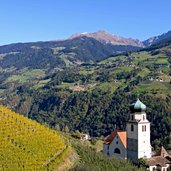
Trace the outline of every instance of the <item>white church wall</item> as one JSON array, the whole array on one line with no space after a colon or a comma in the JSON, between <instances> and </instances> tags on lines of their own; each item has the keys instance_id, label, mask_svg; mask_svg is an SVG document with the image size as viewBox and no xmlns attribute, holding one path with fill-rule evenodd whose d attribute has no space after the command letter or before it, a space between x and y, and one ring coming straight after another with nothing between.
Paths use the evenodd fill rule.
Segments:
<instances>
[{"instance_id":1,"label":"white church wall","mask_svg":"<svg viewBox=\"0 0 171 171\"><path fill-rule=\"evenodd\" d=\"M147 168L147 171L154 171L156 168L156 166L149 166L149 168Z\"/></svg>"},{"instance_id":2,"label":"white church wall","mask_svg":"<svg viewBox=\"0 0 171 171\"><path fill-rule=\"evenodd\" d=\"M147 157L145 158L150 158L151 156L151 151L150 136L150 123L148 122L144 123L144 122L140 123L138 125L138 158ZM147 127L144 129L144 132L142 126L143 126Z\"/></svg>"},{"instance_id":3,"label":"white church wall","mask_svg":"<svg viewBox=\"0 0 171 171\"><path fill-rule=\"evenodd\" d=\"M134 117L136 120L142 120L143 118L143 116L138 113L136 114L135 112Z\"/></svg>"}]
</instances>

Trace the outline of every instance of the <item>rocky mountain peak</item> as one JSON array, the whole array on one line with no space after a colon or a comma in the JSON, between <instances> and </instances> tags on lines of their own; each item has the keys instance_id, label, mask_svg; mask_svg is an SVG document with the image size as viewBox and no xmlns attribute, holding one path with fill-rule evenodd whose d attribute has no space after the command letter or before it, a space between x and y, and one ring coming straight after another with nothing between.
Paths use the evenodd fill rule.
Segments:
<instances>
[{"instance_id":1,"label":"rocky mountain peak","mask_svg":"<svg viewBox=\"0 0 171 171\"><path fill-rule=\"evenodd\" d=\"M143 43L137 39L127 38L126 38L116 35L110 33L102 30L99 30L99 31L91 33L83 32L84 33L79 33L75 34L68 38L70 39L79 38L77 37L82 37L86 36L87 37L91 37L99 41L104 44L109 43L113 45L129 45L139 47L143 47Z\"/></svg>"}]
</instances>

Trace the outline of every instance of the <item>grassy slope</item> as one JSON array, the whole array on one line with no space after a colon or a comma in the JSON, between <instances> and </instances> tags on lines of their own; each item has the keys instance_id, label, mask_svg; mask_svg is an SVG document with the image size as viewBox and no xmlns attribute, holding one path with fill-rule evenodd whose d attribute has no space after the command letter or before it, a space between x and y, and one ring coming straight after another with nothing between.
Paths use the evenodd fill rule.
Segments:
<instances>
[{"instance_id":1,"label":"grassy slope","mask_svg":"<svg viewBox=\"0 0 171 171\"><path fill-rule=\"evenodd\" d=\"M22 73L23 74L13 75L9 77L8 78L6 81L7 82L11 82L16 81L20 83L25 83L30 80L38 79L44 77L45 75L44 71L40 69L32 69L34 70L29 70Z\"/></svg>"},{"instance_id":2,"label":"grassy slope","mask_svg":"<svg viewBox=\"0 0 171 171\"><path fill-rule=\"evenodd\" d=\"M74 139L73 141L72 139L72 143L79 157L79 160L72 169L69 170L72 171L83 171L81 170L88 171L126 171L124 170L131 171L139 171L144 170L134 166L129 162L125 160L113 158L110 158L102 154L102 152L97 152L96 145L94 146L86 142L82 142ZM99 146L98 144L97 146Z\"/></svg>"},{"instance_id":3,"label":"grassy slope","mask_svg":"<svg viewBox=\"0 0 171 171\"><path fill-rule=\"evenodd\" d=\"M48 128L37 123L20 115L15 113L8 109L4 107L0 106L0 164L0 170L9 170L13 171L20 170L37 170L41 171L49 169L49 170L53 170L59 165L60 165L69 153L70 147L66 142L61 136L60 134L53 131Z\"/></svg>"},{"instance_id":4,"label":"grassy slope","mask_svg":"<svg viewBox=\"0 0 171 171\"><path fill-rule=\"evenodd\" d=\"M170 69L167 65L169 64L168 57L164 52L170 52L170 46L159 49L159 53L155 55L151 54L151 51L149 52L144 51L140 52L134 52L126 56L123 55L109 58L101 61L98 64L98 68L97 66L93 67L87 67L82 66L78 67L79 74L86 76L91 75L91 79L90 79L89 83L85 83L84 85L88 90L89 85L94 85L98 76L99 72L107 71L111 78L109 82L103 81L97 82L96 86L93 86L93 90L95 88L99 88L103 90L111 90L113 93L118 87L124 87L128 85L131 81L135 80L137 76L139 76L144 79L155 76L163 79L164 77L164 82L159 84L162 86L165 86L165 89L161 88L159 93L165 93L169 92L170 87L162 84L170 82L171 78L169 76ZM16 73L9 76L3 84L9 84L7 83L17 82L23 84L32 83L35 85L31 87L36 90L43 87L45 85L51 80L49 79L44 80L45 71L40 69L27 70L25 71L21 71L21 73ZM125 73L130 73L136 71L134 70L139 69L138 74L133 77L125 84L125 80L119 80L117 84L113 83L118 74ZM73 90L73 84L66 82L60 85L56 85L56 88L64 89L69 89ZM139 88L135 87L134 93L139 91L144 84L148 86L152 86L154 84L145 83L143 82L138 85ZM154 67L156 65L165 65L154 69L150 69L150 67ZM146 93L147 92L151 93L151 89L147 89ZM80 79L78 82L82 85ZM3 94L3 91L0 91L0 94ZM112 67L112 65L116 65Z\"/></svg>"},{"instance_id":5,"label":"grassy slope","mask_svg":"<svg viewBox=\"0 0 171 171\"><path fill-rule=\"evenodd\" d=\"M158 94L156 93L161 93L165 94L166 93L170 94L171 92L171 85L168 83L159 82L155 81L153 81L151 82L141 83L141 84L135 87L134 92L141 93L148 93L146 92L150 93L154 93Z\"/></svg>"},{"instance_id":6,"label":"grassy slope","mask_svg":"<svg viewBox=\"0 0 171 171\"><path fill-rule=\"evenodd\" d=\"M143 93L149 93L162 94L166 94L171 93L171 87L169 83L171 81L171 77L169 76L169 72L171 72L170 67L166 66L165 65L169 65L168 56L164 54L164 51L170 52L171 50L171 46L170 46L159 49L159 54L153 55L151 55L151 52L141 51L143 52L135 52L130 54L131 59L132 58L131 62L128 66L124 66L124 64L121 64L121 66L118 66L110 73L115 74L123 72L129 72L137 68L141 70L138 73L135 77L131 78L131 80L134 80L136 76L139 76L144 79L147 79L151 77L156 78L160 78L164 81L162 82L156 81L156 80L149 82L150 81L141 82L134 88L133 93L138 93L136 94ZM100 62L100 64L107 64L110 62L115 63L114 57L112 57L107 59ZM123 59L123 56L119 56L115 58L117 59L121 59L121 61L126 59L129 57L125 56ZM153 69L149 69L149 67L153 67L156 65L163 65L157 68Z\"/></svg>"}]
</instances>

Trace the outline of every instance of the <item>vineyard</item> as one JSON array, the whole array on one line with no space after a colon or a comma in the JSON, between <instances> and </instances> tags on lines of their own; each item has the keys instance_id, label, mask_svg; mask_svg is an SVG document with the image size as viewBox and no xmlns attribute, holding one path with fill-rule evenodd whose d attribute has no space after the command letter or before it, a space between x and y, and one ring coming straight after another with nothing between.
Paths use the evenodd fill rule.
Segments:
<instances>
[{"instance_id":1,"label":"vineyard","mask_svg":"<svg viewBox=\"0 0 171 171\"><path fill-rule=\"evenodd\" d=\"M7 171L18 171L22 170L29 171L50 171L56 169L58 165L62 162L70 150L70 147L65 141L60 134L27 118L12 111L0 105L0 170Z\"/></svg>"}]
</instances>

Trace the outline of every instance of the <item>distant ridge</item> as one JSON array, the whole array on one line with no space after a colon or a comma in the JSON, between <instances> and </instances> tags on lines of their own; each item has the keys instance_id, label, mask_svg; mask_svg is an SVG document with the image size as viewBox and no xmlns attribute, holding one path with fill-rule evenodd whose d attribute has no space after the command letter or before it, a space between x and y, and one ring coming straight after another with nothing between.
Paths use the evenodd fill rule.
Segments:
<instances>
[{"instance_id":1,"label":"distant ridge","mask_svg":"<svg viewBox=\"0 0 171 171\"><path fill-rule=\"evenodd\" d=\"M92 37L82 36L84 37L76 37L71 39L67 39L62 41L53 41L39 42L23 43L19 43L8 45L0 46L0 67L4 68L9 67L22 68L26 67L31 68L47 68L62 67L70 65L77 65L81 63L92 61L95 62L104 59L109 56L115 54L131 51L136 51L142 48L129 45L114 45L110 43L103 43Z\"/></svg>"},{"instance_id":2,"label":"distant ridge","mask_svg":"<svg viewBox=\"0 0 171 171\"><path fill-rule=\"evenodd\" d=\"M166 42L170 41L169 36L171 37L171 31L168 32L159 36L154 37L147 40L143 42L139 41L138 39L126 38L120 36L114 35L105 31L99 31L92 33L86 33L88 32L78 33L73 35L67 39L63 40L38 42L19 43L1 46L0 47L0 67L4 68L13 67L17 69L26 68L24 67L36 69L49 68L51 69L57 67L61 68L67 66L75 66L86 62L96 62L107 58L112 55L116 55L122 53L136 51L144 49L142 48L147 48L157 44L161 42L161 41Z\"/></svg>"},{"instance_id":3,"label":"distant ridge","mask_svg":"<svg viewBox=\"0 0 171 171\"><path fill-rule=\"evenodd\" d=\"M140 39L129 38L125 38L125 37L114 34L107 31L101 30L93 32L84 32L72 34L70 37L61 39L54 39L46 41L27 42L9 43L11 44L4 45L0 45L0 48L6 46L15 46L16 44L19 45L19 44L23 46L23 47L27 45L28 44L52 44L56 42L57 43L65 42L71 40L78 38L86 37L89 38L93 38L100 42L104 44L110 44L116 46L130 46L138 48L144 48L149 47L162 41L171 37L171 30L170 30L167 32L160 35L154 36L147 39L143 41L138 40Z\"/></svg>"},{"instance_id":4,"label":"distant ridge","mask_svg":"<svg viewBox=\"0 0 171 171\"><path fill-rule=\"evenodd\" d=\"M162 41L166 39L167 40L170 36L171 38L171 30L166 33L162 34L161 35L152 37L144 41L143 43L145 47L148 47L155 44L160 43L158 42Z\"/></svg>"},{"instance_id":5,"label":"distant ridge","mask_svg":"<svg viewBox=\"0 0 171 171\"><path fill-rule=\"evenodd\" d=\"M113 45L127 45L139 47L144 47L143 43L139 40L138 39L126 38L116 35L114 35L105 31L96 31L98 32L88 33L86 32L74 34L70 37L68 38L70 39L79 38L77 37L82 37L84 36L93 38L101 42L102 43L109 43Z\"/></svg>"}]
</instances>

